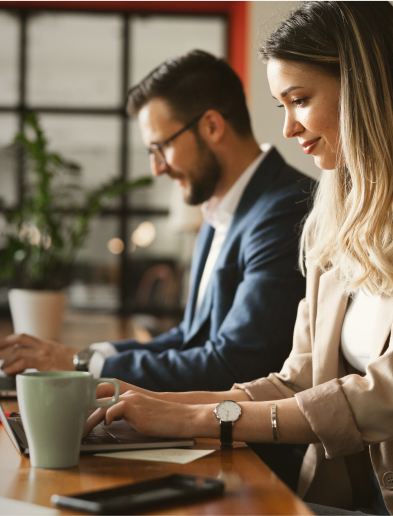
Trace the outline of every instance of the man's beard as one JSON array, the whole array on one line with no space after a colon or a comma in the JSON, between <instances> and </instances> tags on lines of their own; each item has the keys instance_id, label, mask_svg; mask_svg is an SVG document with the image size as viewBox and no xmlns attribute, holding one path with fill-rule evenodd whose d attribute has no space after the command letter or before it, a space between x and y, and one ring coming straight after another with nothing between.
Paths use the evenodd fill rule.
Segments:
<instances>
[{"instance_id":1,"label":"man's beard","mask_svg":"<svg viewBox=\"0 0 393 516\"><path fill-rule=\"evenodd\" d=\"M189 175L189 192L184 191L184 201L190 205L198 205L208 200L213 195L217 185L222 175L222 169L214 153L209 148L199 134L195 135L198 148L198 162Z\"/></svg>"}]
</instances>

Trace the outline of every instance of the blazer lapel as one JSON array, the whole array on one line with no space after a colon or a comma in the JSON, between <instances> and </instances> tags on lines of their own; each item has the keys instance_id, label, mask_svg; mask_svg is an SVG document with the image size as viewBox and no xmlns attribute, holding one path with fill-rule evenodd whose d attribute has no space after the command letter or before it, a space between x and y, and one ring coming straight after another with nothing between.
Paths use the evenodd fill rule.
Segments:
<instances>
[{"instance_id":1,"label":"blazer lapel","mask_svg":"<svg viewBox=\"0 0 393 516\"><path fill-rule=\"evenodd\" d=\"M190 297L186 309L184 317L186 335L189 339L188 333L190 332L194 317L195 308L197 300L200 282L204 268L214 235L214 228L207 223L204 223L199 234L194 254L190 280Z\"/></svg>"},{"instance_id":2,"label":"blazer lapel","mask_svg":"<svg viewBox=\"0 0 393 516\"><path fill-rule=\"evenodd\" d=\"M338 371L338 361L342 327L348 301L348 295L343 292L342 287L336 276L335 271L331 270L321 275L318 296L318 310L316 318L315 331L315 341L313 355L313 382L315 386L328 381L337 377Z\"/></svg>"},{"instance_id":3,"label":"blazer lapel","mask_svg":"<svg viewBox=\"0 0 393 516\"><path fill-rule=\"evenodd\" d=\"M316 319L315 341L313 361L314 365L314 386L323 383L337 377L339 351L342 327L348 302L348 295L343 292L333 270L323 274L320 278L320 285L318 295L318 311ZM380 300L374 325L370 356L370 362L376 360L381 354L391 331L393 316L393 297L383 295Z\"/></svg>"},{"instance_id":4,"label":"blazer lapel","mask_svg":"<svg viewBox=\"0 0 393 516\"><path fill-rule=\"evenodd\" d=\"M187 336L187 340L190 340L199 330L203 324L207 319L209 317L211 304L212 304L212 278L210 278L204 296L198 309L196 312L191 325L189 333ZM213 277L214 272L213 270L212 275Z\"/></svg>"},{"instance_id":5,"label":"blazer lapel","mask_svg":"<svg viewBox=\"0 0 393 516\"><path fill-rule=\"evenodd\" d=\"M372 343L370 355L370 362L378 358L382 352L391 330L391 323L393 319L393 297L382 295L379 304L374 326Z\"/></svg>"},{"instance_id":6,"label":"blazer lapel","mask_svg":"<svg viewBox=\"0 0 393 516\"><path fill-rule=\"evenodd\" d=\"M275 175L280 168L285 165L285 162L274 147L273 147L265 157L251 178L241 198L238 206L235 212L219 255L216 262L211 278L212 278L215 271L225 266L226 260L235 240L237 239L239 234L247 224L249 220L251 210L253 206L264 194L272 182ZM237 261L237 254L233 261Z\"/></svg>"},{"instance_id":7,"label":"blazer lapel","mask_svg":"<svg viewBox=\"0 0 393 516\"><path fill-rule=\"evenodd\" d=\"M244 191L229 228L224 242L214 267L203 298L200 306L194 317L189 319L190 323L187 339L190 340L199 330L209 316L212 303L213 289L213 283L216 271L224 266L233 243L242 229L243 225L247 223L247 216L253 205L263 194L272 180L278 169L282 167L285 163L275 148L272 148L258 167ZM198 291L198 287L211 243L211 240L201 268L199 271L198 281L192 283L198 286L192 294L192 316L194 313Z\"/></svg>"}]
</instances>

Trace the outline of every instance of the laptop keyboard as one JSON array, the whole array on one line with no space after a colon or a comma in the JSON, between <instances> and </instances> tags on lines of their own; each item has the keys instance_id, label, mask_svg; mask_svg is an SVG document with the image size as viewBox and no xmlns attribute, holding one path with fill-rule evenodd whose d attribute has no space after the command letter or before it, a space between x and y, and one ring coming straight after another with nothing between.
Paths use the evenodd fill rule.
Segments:
<instances>
[{"instance_id":1,"label":"laptop keyboard","mask_svg":"<svg viewBox=\"0 0 393 516\"><path fill-rule=\"evenodd\" d=\"M91 431L89 435L82 439L82 444L92 445L103 444L107 445L108 444L117 444L122 443L117 438L113 436L108 432L100 424ZM15 420L24 431L22 420L19 418L15 418Z\"/></svg>"},{"instance_id":2,"label":"laptop keyboard","mask_svg":"<svg viewBox=\"0 0 393 516\"><path fill-rule=\"evenodd\" d=\"M89 435L82 439L82 444L90 444L88 445L97 444L113 444L120 443L120 441L108 432L100 424L91 431Z\"/></svg>"}]
</instances>

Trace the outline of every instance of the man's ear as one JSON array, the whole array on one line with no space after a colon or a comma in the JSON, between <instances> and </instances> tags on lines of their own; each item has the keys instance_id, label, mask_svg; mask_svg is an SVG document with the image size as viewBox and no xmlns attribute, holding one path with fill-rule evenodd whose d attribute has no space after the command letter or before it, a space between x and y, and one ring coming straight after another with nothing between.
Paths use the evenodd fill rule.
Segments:
<instances>
[{"instance_id":1,"label":"man's ear","mask_svg":"<svg viewBox=\"0 0 393 516\"><path fill-rule=\"evenodd\" d=\"M199 132L202 137L206 142L210 142L214 144L219 143L223 137L225 133L226 129L226 122L224 118L220 112L212 109L206 111L200 121L199 126Z\"/></svg>"}]
</instances>

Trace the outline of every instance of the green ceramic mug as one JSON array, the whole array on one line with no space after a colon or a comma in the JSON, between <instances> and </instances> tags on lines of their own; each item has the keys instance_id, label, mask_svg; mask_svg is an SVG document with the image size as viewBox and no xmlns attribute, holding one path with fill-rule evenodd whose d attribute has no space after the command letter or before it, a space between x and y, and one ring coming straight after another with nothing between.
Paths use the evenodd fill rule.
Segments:
<instances>
[{"instance_id":1,"label":"green ceramic mug","mask_svg":"<svg viewBox=\"0 0 393 516\"><path fill-rule=\"evenodd\" d=\"M16 378L19 409L27 438L32 466L44 468L65 468L74 466L78 463L82 436L89 409L100 407L107 407L117 402L119 394L119 384L116 380L105 378L96 379L88 372L55 371L51 372L35 372L19 374ZM98 383L108 382L115 385L115 396L107 402L99 402L96 397L96 388Z\"/></svg>"}]
</instances>

